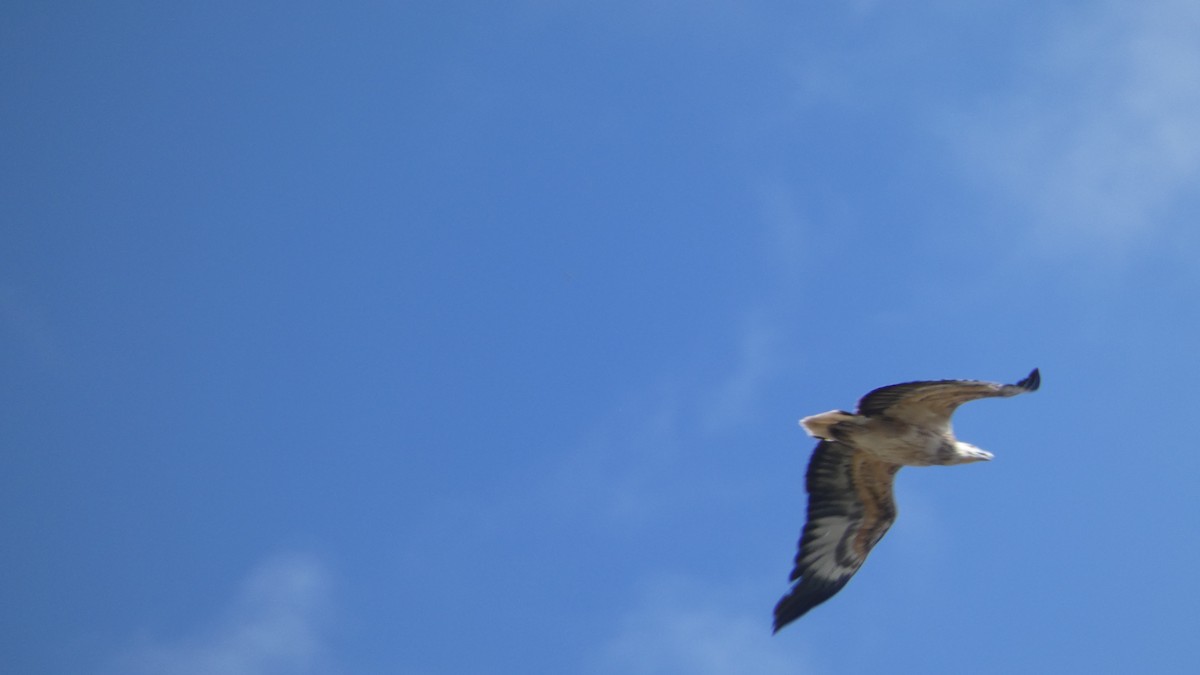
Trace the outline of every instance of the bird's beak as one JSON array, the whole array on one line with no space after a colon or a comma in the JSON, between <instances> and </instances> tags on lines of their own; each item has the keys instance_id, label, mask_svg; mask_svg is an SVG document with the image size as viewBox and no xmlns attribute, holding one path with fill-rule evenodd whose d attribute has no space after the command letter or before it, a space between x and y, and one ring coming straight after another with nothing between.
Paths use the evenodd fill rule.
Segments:
<instances>
[{"instance_id":1,"label":"bird's beak","mask_svg":"<svg viewBox=\"0 0 1200 675\"><path fill-rule=\"evenodd\" d=\"M978 461L989 461L993 459L994 455L986 450L978 449L973 449L972 456Z\"/></svg>"}]
</instances>

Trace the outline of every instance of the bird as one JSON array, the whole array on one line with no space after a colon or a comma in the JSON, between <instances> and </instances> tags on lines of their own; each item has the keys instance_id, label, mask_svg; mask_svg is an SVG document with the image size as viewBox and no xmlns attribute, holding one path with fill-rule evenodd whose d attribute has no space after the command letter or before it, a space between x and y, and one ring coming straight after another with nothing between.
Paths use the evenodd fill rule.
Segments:
<instances>
[{"instance_id":1,"label":"bird","mask_svg":"<svg viewBox=\"0 0 1200 675\"><path fill-rule=\"evenodd\" d=\"M1014 385L970 380L913 381L882 387L871 391L859 401L856 414L839 409L800 419L800 425L818 441L808 465L805 484L808 495L807 516L789 579L793 586L774 608L774 633L841 591L893 523L897 513L893 495L894 479L901 466L957 465L993 459L992 453L956 439L951 424L951 416L960 404L983 398L1008 397L1035 391L1040 387L1040 372L1036 368Z\"/></svg>"}]
</instances>

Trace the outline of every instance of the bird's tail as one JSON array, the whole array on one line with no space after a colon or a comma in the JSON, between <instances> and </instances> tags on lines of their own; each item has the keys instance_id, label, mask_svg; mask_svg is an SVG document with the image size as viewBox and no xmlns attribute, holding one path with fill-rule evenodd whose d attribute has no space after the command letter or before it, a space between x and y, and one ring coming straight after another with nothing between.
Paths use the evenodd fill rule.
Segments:
<instances>
[{"instance_id":1,"label":"bird's tail","mask_svg":"<svg viewBox=\"0 0 1200 675\"><path fill-rule=\"evenodd\" d=\"M854 420L856 416L845 411L835 410L807 417L800 420L800 425L813 437L824 440L834 440L833 427L837 424Z\"/></svg>"}]
</instances>

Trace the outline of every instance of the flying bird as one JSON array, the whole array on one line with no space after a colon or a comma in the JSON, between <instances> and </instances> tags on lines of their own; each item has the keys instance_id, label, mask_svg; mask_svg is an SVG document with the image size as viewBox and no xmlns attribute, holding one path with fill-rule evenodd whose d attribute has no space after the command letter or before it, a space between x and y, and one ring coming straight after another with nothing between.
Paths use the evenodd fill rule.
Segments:
<instances>
[{"instance_id":1,"label":"flying bird","mask_svg":"<svg viewBox=\"0 0 1200 675\"><path fill-rule=\"evenodd\" d=\"M893 497L894 476L902 466L952 465L991 460L993 454L955 438L951 424L951 416L959 405L980 398L1009 397L1037 390L1040 384L1040 372L1036 368L1024 379L1009 385L978 381L950 380L909 382L875 389L859 400L857 414L836 410L801 419L800 425L819 441L807 468L806 487L809 496L807 515L790 579L794 584L773 610L775 632L836 594L860 568L869 553L893 523L897 512Z\"/></svg>"}]
</instances>

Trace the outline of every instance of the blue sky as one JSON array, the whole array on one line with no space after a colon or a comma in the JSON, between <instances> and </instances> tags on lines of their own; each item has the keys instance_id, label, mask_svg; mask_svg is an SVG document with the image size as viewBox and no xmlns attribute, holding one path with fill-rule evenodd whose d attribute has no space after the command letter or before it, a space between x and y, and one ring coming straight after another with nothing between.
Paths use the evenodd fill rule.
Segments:
<instances>
[{"instance_id":1,"label":"blue sky","mask_svg":"<svg viewBox=\"0 0 1200 675\"><path fill-rule=\"evenodd\" d=\"M532 0L510 3L9 3L0 22L0 542L0 662L13 673L173 675L551 673L598 674L1192 672L1199 555L1193 443L1200 261L1200 10L1185 1L925 4ZM813 444L795 424L801 416L850 405L876 385L955 376L1013 382L1037 365L1045 381L1037 395L968 405L955 419L959 436L997 454L992 463L901 471L896 485L900 518L860 573L839 596L772 638L770 609L783 593L803 515L802 475Z\"/></svg>"}]
</instances>

